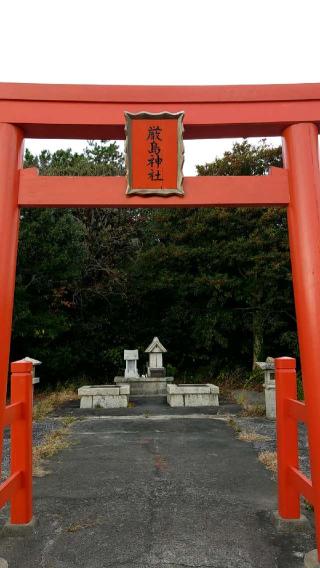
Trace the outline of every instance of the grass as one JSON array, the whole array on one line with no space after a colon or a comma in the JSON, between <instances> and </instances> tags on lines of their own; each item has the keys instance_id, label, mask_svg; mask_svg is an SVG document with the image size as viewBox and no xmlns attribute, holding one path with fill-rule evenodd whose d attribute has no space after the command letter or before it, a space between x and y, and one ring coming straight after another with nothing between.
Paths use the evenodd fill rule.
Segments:
<instances>
[{"instance_id":1,"label":"grass","mask_svg":"<svg viewBox=\"0 0 320 568\"><path fill-rule=\"evenodd\" d=\"M307 511L315 512L314 511L314 506L310 503L303 497L302 496L302 501L303 505Z\"/></svg>"},{"instance_id":2,"label":"grass","mask_svg":"<svg viewBox=\"0 0 320 568\"><path fill-rule=\"evenodd\" d=\"M251 432L244 430L242 430L235 420L231 418L228 423L233 429L237 434L237 438L242 441L247 442L264 441L268 441L271 439L269 437L255 432ZM263 451L258 454L258 459L266 468L274 473L278 472L277 471L277 453L269 451Z\"/></svg>"},{"instance_id":3,"label":"grass","mask_svg":"<svg viewBox=\"0 0 320 568\"><path fill-rule=\"evenodd\" d=\"M61 419L62 427L47 434L44 438L41 444L33 448L33 475L37 477L42 477L48 473L44 465L44 461L70 445L68 437L70 427L77 419L72 416L66 416ZM35 396L33 411L33 420L38 421L44 420L49 414L64 403L78 398L76 390L70 387L67 388L63 387L51 392L45 392Z\"/></svg>"},{"instance_id":4,"label":"grass","mask_svg":"<svg viewBox=\"0 0 320 568\"><path fill-rule=\"evenodd\" d=\"M233 418L230 418L228 422L229 426L231 426L235 432L239 434L241 432L241 428L240 427L237 423Z\"/></svg>"},{"instance_id":5,"label":"grass","mask_svg":"<svg viewBox=\"0 0 320 568\"><path fill-rule=\"evenodd\" d=\"M66 416L61 419L62 427L47 434L44 438L41 444L33 448L33 475L37 477L42 477L48 473L44 466L44 461L70 445L68 437L70 427L77 419L72 416ZM33 415L33 420L38 421L43 420L58 407L67 402L78 398L76 390L70 387L63 387L51 392L46 392L36 395L34 400Z\"/></svg>"},{"instance_id":6,"label":"grass","mask_svg":"<svg viewBox=\"0 0 320 568\"><path fill-rule=\"evenodd\" d=\"M76 421L78 420L78 418L71 416L66 416L61 419L62 424L66 427L70 426L71 425Z\"/></svg>"},{"instance_id":7,"label":"grass","mask_svg":"<svg viewBox=\"0 0 320 568\"><path fill-rule=\"evenodd\" d=\"M33 420L42 420L46 418L49 414L62 404L69 401L78 399L77 393L74 389L70 388L61 388L61 389L47 393L41 393L35 397L33 412Z\"/></svg>"},{"instance_id":8,"label":"grass","mask_svg":"<svg viewBox=\"0 0 320 568\"><path fill-rule=\"evenodd\" d=\"M244 393L240 394L238 394L234 396L234 397L236 401L242 408L241 416L246 417L260 417L265 416L266 411L265 406L264 404L256 404L248 402L247 403L246 397Z\"/></svg>"},{"instance_id":9,"label":"grass","mask_svg":"<svg viewBox=\"0 0 320 568\"><path fill-rule=\"evenodd\" d=\"M214 380L205 382L214 382L220 389L220 396L227 400L232 401L232 391L238 388L242 388L244 383L246 374L243 369L238 368L233 371L225 371L220 373Z\"/></svg>"},{"instance_id":10,"label":"grass","mask_svg":"<svg viewBox=\"0 0 320 568\"><path fill-rule=\"evenodd\" d=\"M265 406L261 404L243 404L243 408L241 414L242 416L247 417L261 417L265 416L266 413Z\"/></svg>"},{"instance_id":11,"label":"grass","mask_svg":"<svg viewBox=\"0 0 320 568\"><path fill-rule=\"evenodd\" d=\"M277 456L276 452L266 451L262 451L258 456L259 461L269 470L276 474L277 471Z\"/></svg>"},{"instance_id":12,"label":"grass","mask_svg":"<svg viewBox=\"0 0 320 568\"><path fill-rule=\"evenodd\" d=\"M70 426L76 419L73 417L67 417L62 419L63 427L57 430L51 432L46 435L41 444L33 448L33 476L37 477L41 477L49 473L45 467L44 461L50 458L62 450L70 446L70 442L68 438Z\"/></svg>"},{"instance_id":13,"label":"grass","mask_svg":"<svg viewBox=\"0 0 320 568\"><path fill-rule=\"evenodd\" d=\"M241 432L237 436L239 440L247 442L265 441L269 441L270 437L255 432L243 431L239 431Z\"/></svg>"},{"instance_id":14,"label":"grass","mask_svg":"<svg viewBox=\"0 0 320 568\"><path fill-rule=\"evenodd\" d=\"M66 532L73 533L80 531L80 530L92 528L97 526L102 520L102 518L98 517L97 519L93 520L88 520L81 522L75 522L68 526L65 530Z\"/></svg>"}]
</instances>

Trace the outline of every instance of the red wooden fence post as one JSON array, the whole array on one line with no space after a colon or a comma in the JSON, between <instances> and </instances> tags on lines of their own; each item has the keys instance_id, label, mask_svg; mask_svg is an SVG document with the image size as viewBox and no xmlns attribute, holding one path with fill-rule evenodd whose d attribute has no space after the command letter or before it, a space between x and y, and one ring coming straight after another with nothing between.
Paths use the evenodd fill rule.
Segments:
<instances>
[{"instance_id":1,"label":"red wooden fence post","mask_svg":"<svg viewBox=\"0 0 320 568\"><path fill-rule=\"evenodd\" d=\"M32 408L33 404L32 367L32 362L15 362L11 364L11 403L23 402L23 411L22 418L14 421L11 427L11 475L22 470L22 486L11 500L11 524L28 524L32 519Z\"/></svg>"},{"instance_id":2,"label":"red wooden fence post","mask_svg":"<svg viewBox=\"0 0 320 568\"><path fill-rule=\"evenodd\" d=\"M286 399L297 399L296 366L295 358L284 357L275 359L276 385L276 406L277 448L278 474L278 499L279 517L286 519L295 519L300 518L300 498L299 494L289 481L288 471L291 466L298 469L298 428L296 419L289 417L286 410Z\"/></svg>"}]
</instances>

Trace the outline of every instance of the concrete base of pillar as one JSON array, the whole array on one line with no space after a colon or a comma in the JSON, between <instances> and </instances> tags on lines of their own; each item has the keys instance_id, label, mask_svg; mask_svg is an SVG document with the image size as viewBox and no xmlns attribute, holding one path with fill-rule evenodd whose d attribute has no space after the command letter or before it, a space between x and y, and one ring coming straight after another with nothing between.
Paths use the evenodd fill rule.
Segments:
<instances>
[{"instance_id":1,"label":"concrete base of pillar","mask_svg":"<svg viewBox=\"0 0 320 568\"><path fill-rule=\"evenodd\" d=\"M275 527L279 532L288 533L300 531L300 532L305 531L309 528L310 525L308 519L302 514L299 519L285 519L279 516L278 510L272 513L272 520Z\"/></svg>"},{"instance_id":2,"label":"concrete base of pillar","mask_svg":"<svg viewBox=\"0 0 320 568\"><path fill-rule=\"evenodd\" d=\"M318 554L317 550L313 550L311 551L305 555L304 560L304 568L320 568L320 563L318 559Z\"/></svg>"},{"instance_id":3,"label":"concrete base of pillar","mask_svg":"<svg viewBox=\"0 0 320 568\"><path fill-rule=\"evenodd\" d=\"M23 536L28 535L33 532L36 525L36 521L34 516L31 521L29 523L25 524L13 524L8 521L5 524L0 530L0 534L4 536ZM0 568L2 568L1 562L0 564Z\"/></svg>"}]
</instances>

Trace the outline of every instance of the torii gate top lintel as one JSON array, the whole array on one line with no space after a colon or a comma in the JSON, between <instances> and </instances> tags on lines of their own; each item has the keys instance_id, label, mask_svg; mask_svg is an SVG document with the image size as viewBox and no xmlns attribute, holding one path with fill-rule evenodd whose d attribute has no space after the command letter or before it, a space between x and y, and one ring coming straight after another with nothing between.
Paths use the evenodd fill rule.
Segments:
<instances>
[{"instance_id":1,"label":"torii gate top lintel","mask_svg":"<svg viewBox=\"0 0 320 568\"><path fill-rule=\"evenodd\" d=\"M148 110L152 112L170 111L174 112L185 110L185 128L184 139L207 138L265 136L280 136L286 126L300 122L312 122L320 126L320 84L256 85L232 86L127 86L28 84L0 83L0 121L22 126L25 137L43 138L124 139L124 111L137 112Z\"/></svg>"},{"instance_id":2,"label":"torii gate top lintel","mask_svg":"<svg viewBox=\"0 0 320 568\"><path fill-rule=\"evenodd\" d=\"M288 126L303 122L313 123L318 129L320 125L320 84L220 86L131 86L59 85L0 83L0 123L8 123L21 129L24 137L47 138L121 139L125 137L125 111L140 112L184 111L184 139L281 135ZM160 207L169 205L162 198L150 197L146 200L133 196L128 200L124 193L126 182L124 178L47 178L24 172L20 177L18 205L33 207L50 206L54 207L79 206ZM220 178L184 178L185 198L170 197L170 205L179 207L216 205L285 206L289 203L287 172L283 170L265 178L234 178L231 186L230 181Z\"/></svg>"}]
</instances>

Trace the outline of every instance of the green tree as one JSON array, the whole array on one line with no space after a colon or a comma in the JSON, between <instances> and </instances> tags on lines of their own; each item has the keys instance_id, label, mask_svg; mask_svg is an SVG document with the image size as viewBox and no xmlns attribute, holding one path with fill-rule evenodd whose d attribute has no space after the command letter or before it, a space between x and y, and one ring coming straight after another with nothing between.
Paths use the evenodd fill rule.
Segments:
<instances>
[{"instance_id":1,"label":"green tree","mask_svg":"<svg viewBox=\"0 0 320 568\"><path fill-rule=\"evenodd\" d=\"M104 141L100 143L90 140L82 153L73 152L71 149L63 150L58 150L53 153L47 150L41 151L39 155L35 156L26 148L24 163L24 167L38 167L40 175L69 176L95 176L118 175L124 175L125 170L124 165L124 156L120 151L116 142L108 143Z\"/></svg>"},{"instance_id":2,"label":"green tree","mask_svg":"<svg viewBox=\"0 0 320 568\"><path fill-rule=\"evenodd\" d=\"M80 281L86 255L85 234L84 227L74 219L70 211L50 209L24 209L21 217L15 300L13 339L14 356L33 355L44 361L49 372L54 373L66 363L69 347L63 340L70 332L75 305L75 297Z\"/></svg>"},{"instance_id":3,"label":"green tree","mask_svg":"<svg viewBox=\"0 0 320 568\"><path fill-rule=\"evenodd\" d=\"M137 308L146 326L140 332L140 336L157 332L166 338L178 369L183 374L203 369L203 373L215 373L224 368L241 364L247 368L254 365L255 361L271 353L277 355L283 349L292 351L295 344L295 321L292 297L285 211L277 209L235 208L213 208L184 210L168 209L154 211L150 218L150 237L144 243L136 265L131 271L138 299ZM270 166L282 166L281 149L271 147L264 141L255 146L244 141L234 145L232 150L210 164L197 167L199 175L265 175Z\"/></svg>"},{"instance_id":4,"label":"green tree","mask_svg":"<svg viewBox=\"0 0 320 568\"><path fill-rule=\"evenodd\" d=\"M230 250L226 252L233 264L235 283L235 297L239 305L237 309L247 313L250 317L246 325L252 333L252 365L264 356L264 340L267 326L273 333L282 332L282 326L274 324L286 321L288 314L294 319L294 310L292 301L291 278L287 232L286 212L275 208L261 209L249 209L242 208L229 211L229 217L231 236L228 240ZM218 158L212 163L197 167L198 175L250 175L266 175L271 166L282 167L282 154L281 147L272 147L263 140L256 147L245 140L241 143L235 143L231 152L225 152L222 158Z\"/></svg>"},{"instance_id":5,"label":"green tree","mask_svg":"<svg viewBox=\"0 0 320 568\"><path fill-rule=\"evenodd\" d=\"M122 310L127 291L126 262L136 254L137 213L128 210L90 208L86 209L33 209L23 211L21 223L13 340L14 355L33 354L47 363L46 375L52 380L66 375L70 377L86 374L93 377L104 376L116 368L122 338L117 337L118 332L125 333L120 324ZM45 149L36 157L26 150L24 167L37 167L41 175L124 175L124 158L116 143L89 142L83 153L75 153L68 149L51 153Z\"/></svg>"},{"instance_id":6,"label":"green tree","mask_svg":"<svg viewBox=\"0 0 320 568\"><path fill-rule=\"evenodd\" d=\"M286 215L284 209L226 208L136 210L124 209L87 209L22 210L13 346L14 356L33 355L45 361L47 366L42 372L53 381L57 378L87 376L95 380L111 380L122 365L122 349L136 346L142 351L154 335L159 335L168 349L168 360L176 369L177 378L196 376L207 380L221 371L239 366L250 369L256 360L271 354L294 353L297 344L287 236ZM43 175L124 175L124 159L116 144L91 142L82 154L62 150L52 153L45 150L36 156L26 152L25 166L37 166ZM232 150L212 162L197 167L199 175L265 175L271 165L281 166L281 150L270 146L263 140L257 146L245 141L234 145Z\"/></svg>"}]
</instances>

